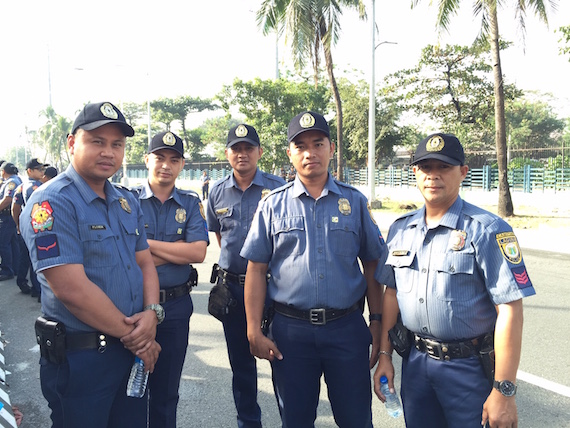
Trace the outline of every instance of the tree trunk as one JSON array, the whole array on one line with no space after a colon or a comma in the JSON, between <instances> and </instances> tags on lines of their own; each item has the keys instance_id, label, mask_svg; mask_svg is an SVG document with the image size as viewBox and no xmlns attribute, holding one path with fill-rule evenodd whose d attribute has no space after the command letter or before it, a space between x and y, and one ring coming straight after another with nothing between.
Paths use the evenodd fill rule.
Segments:
<instances>
[{"instance_id":1,"label":"tree trunk","mask_svg":"<svg viewBox=\"0 0 570 428\"><path fill-rule=\"evenodd\" d=\"M496 1L490 11L490 41L493 63L494 81L495 109L495 135L498 167L499 183L498 215L502 217L507 217L515 215L508 182L506 133L503 80L500 57L499 40L499 34Z\"/></svg>"},{"instance_id":2,"label":"tree trunk","mask_svg":"<svg viewBox=\"0 0 570 428\"><path fill-rule=\"evenodd\" d=\"M343 144L342 139L343 125L342 104L339 91L337 85L336 80L334 76L332 55L329 47L324 45L325 61L330 83L334 97L337 115L337 178L339 181L343 181Z\"/></svg>"}]
</instances>

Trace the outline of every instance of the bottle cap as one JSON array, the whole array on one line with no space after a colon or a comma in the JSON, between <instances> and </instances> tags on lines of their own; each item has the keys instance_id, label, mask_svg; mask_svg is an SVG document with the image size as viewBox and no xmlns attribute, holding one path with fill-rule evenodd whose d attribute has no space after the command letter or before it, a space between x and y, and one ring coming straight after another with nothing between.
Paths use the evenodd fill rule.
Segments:
<instances>
[{"instance_id":1,"label":"bottle cap","mask_svg":"<svg viewBox=\"0 0 570 428\"><path fill-rule=\"evenodd\" d=\"M380 381L380 382L384 384L384 383L387 384L388 382L388 380L386 376L381 376Z\"/></svg>"}]
</instances>

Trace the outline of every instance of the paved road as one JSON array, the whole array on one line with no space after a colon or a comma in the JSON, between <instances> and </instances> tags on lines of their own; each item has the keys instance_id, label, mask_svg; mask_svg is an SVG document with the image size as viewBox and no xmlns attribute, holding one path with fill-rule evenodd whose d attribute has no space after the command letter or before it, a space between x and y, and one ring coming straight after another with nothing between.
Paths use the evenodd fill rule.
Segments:
<instances>
[{"instance_id":1,"label":"paved road","mask_svg":"<svg viewBox=\"0 0 570 428\"><path fill-rule=\"evenodd\" d=\"M519 392L517 396L520 418L520 427L570 427L570 397L562 395L570 389L570 343L565 336L566 327L570 324L570 255L530 250L524 250L525 257L531 277L538 293L525 301L525 324L523 352L520 369L523 373L537 376L567 388L557 393L519 378ZM210 286L208 282L211 265L218 259L219 249L212 234L206 262L198 266L200 283L192 293L196 311L191 319L189 346L180 389L179 427L222 428L235 426L235 413L231 396L231 376L221 324L207 313L206 304ZM19 405L24 413L24 422L20 428L42 428L50 426L49 411L41 394L39 383L38 349L33 336L33 323L40 310L39 304L33 299L20 293L14 281L0 283L0 327L4 339L8 341L5 352L12 403ZM269 364L265 361L259 361L259 401L262 408L264 426L268 428L279 427L280 423L271 384ZM395 420L388 417L381 403L374 397L373 413L375 427L404 427L403 419ZM336 427L323 388L316 427ZM400 361L396 358L394 363L399 366Z\"/></svg>"}]
</instances>

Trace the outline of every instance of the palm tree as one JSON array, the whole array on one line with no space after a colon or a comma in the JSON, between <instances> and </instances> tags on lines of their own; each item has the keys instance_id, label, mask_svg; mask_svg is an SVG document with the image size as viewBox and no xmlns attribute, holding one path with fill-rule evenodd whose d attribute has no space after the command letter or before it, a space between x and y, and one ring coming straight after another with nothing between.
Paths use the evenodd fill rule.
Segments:
<instances>
[{"instance_id":1,"label":"palm tree","mask_svg":"<svg viewBox=\"0 0 570 428\"><path fill-rule=\"evenodd\" d=\"M334 74L334 66L331 47L337 43L340 33L340 17L342 13L342 7L357 9L361 18L365 18L364 0L264 0L257 14L257 21L265 36L272 31L282 32L285 28L286 40L290 40L291 49L293 54L295 68L300 71L305 65L308 58L312 64L315 84L317 87L318 81L320 52L322 46L329 81L335 102L337 115L336 119L337 131L337 171L339 180L343 179L342 163L343 155L342 133L343 129L342 103Z\"/></svg>"},{"instance_id":2,"label":"palm tree","mask_svg":"<svg viewBox=\"0 0 570 428\"><path fill-rule=\"evenodd\" d=\"M70 162L69 154L67 151L67 134L71 131L72 123L68 118L58 115L50 105L46 109L40 112L40 116L44 116L46 123L40 127L35 135L35 142L38 146L43 148L47 154L48 159L51 164L56 166L61 172Z\"/></svg>"},{"instance_id":3,"label":"palm tree","mask_svg":"<svg viewBox=\"0 0 570 428\"><path fill-rule=\"evenodd\" d=\"M499 40L499 31L497 13L497 7L502 4L503 0L473 0L473 12L475 16L481 16L481 37L486 37L490 45L493 63L495 106L495 139L497 155L499 180L499 190L498 213L502 218L514 215L513 205L508 183L507 168L507 154L503 78L501 66ZM522 31L524 41L525 19L526 13L528 9L532 10L543 23L548 24L545 2L541 0L513 0L515 8L515 15L519 22L519 26ZM456 14L459 8L460 0L440 0L437 21L437 25L440 30L447 30L452 16ZM557 0L549 0L552 9L556 10ZM421 0L412 0L412 7L416 6Z\"/></svg>"}]
</instances>

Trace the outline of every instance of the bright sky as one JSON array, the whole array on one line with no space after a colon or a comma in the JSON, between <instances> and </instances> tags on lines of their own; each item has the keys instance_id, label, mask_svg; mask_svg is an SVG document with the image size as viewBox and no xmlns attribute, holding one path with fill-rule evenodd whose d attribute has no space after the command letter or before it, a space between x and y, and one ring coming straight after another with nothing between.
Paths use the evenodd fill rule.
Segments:
<instances>
[{"instance_id":1,"label":"bright sky","mask_svg":"<svg viewBox=\"0 0 570 428\"><path fill-rule=\"evenodd\" d=\"M3 24L0 28L0 53L4 64L0 71L0 115L4 138L0 153L8 146L25 142L25 125L34 130L38 125L38 113L49 105L49 96L57 113L73 119L85 102L108 100L118 105L123 101L143 102L149 99L182 95L212 97L226 84L230 84L236 76L247 81L256 77L266 79L275 77L276 39L274 35L263 37L255 22L255 14L262 0L216 0L203 2L172 0L153 2L122 0L87 2L72 0L27 0L3 5ZM509 9L499 11L499 25L504 38L516 44L501 56L503 71L509 81L524 89L553 93L560 100L557 104L561 117L570 116L570 58L558 56L559 36L553 30L570 24L570 1L560 0L557 13L551 13L549 30L533 16L527 16L526 54L514 23L514 12ZM376 84L385 74L416 65L422 47L438 42L435 27L436 8L424 0L416 9L410 10L410 0L376 0L376 19L379 30L375 42L392 41L398 45L382 44L376 51ZM363 79L370 79L371 22L358 20L356 12L346 12L342 19L342 37L332 53L338 70L361 70ZM471 44L481 25L472 18L470 0L464 0L458 21L441 43ZM292 68L284 42L280 39L278 52L281 70ZM372 0L364 0L370 16ZM202 121L197 117L193 127Z\"/></svg>"}]
</instances>

